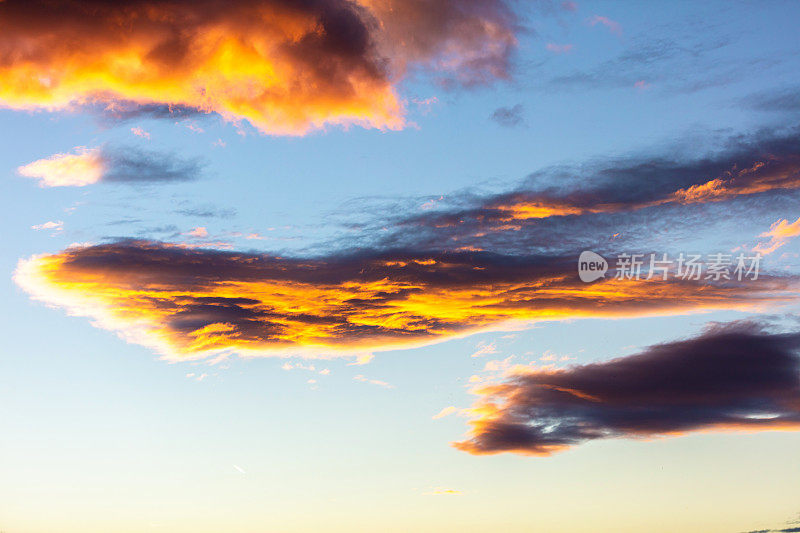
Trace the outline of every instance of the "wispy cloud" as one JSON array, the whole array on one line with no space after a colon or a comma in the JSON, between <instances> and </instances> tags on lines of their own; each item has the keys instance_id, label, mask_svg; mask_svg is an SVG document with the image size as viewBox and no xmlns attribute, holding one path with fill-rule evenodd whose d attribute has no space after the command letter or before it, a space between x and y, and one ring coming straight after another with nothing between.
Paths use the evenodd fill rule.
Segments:
<instances>
[{"instance_id":1,"label":"wispy cloud","mask_svg":"<svg viewBox=\"0 0 800 533\"><path fill-rule=\"evenodd\" d=\"M45 230L51 230L59 232L63 230L64 222L62 221L48 221L44 223L31 226L31 229L38 231Z\"/></svg>"},{"instance_id":2,"label":"wispy cloud","mask_svg":"<svg viewBox=\"0 0 800 533\"><path fill-rule=\"evenodd\" d=\"M423 495L430 496L452 496L461 495L462 491L450 488L441 487L437 487L423 493Z\"/></svg>"},{"instance_id":3,"label":"wispy cloud","mask_svg":"<svg viewBox=\"0 0 800 533\"><path fill-rule=\"evenodd\" d=\"M454 406L447 406L431 417L435 420L443 418L455 413L458 412L458 408Z\"/></svg>"},{"instance_id":4,"label":"wispy cloud","mask_svg":"<svg viewBox=\"0 0 800 533\"><path fill-rule=\"evenodd\" d=\"M551 52L558 54L569 53L574 49L574 44L566 44L546 43L546 49Z\"/></svg>"},{"instance_id":5,"label":"wispy cloud","mask_svg":"<svg viewBox=\"0 0 800 533\"><path fill-rule=\"evenodd\" d=\"M373 379L368 378L360 374L353 377L355 381L366 383L378 386L385 388L393 388L395 387L387 382L381 380Z\"/></svg>"},{"instance_id":6,"label":"wispy cloud","mask_svg":"<svg viewBox=\"0 0 800 533\"><path fill-rule=\"evenodd\" d=\"M760 243L754 247L753 251L762 253L766 255L771 253L783 246L792 239L800 235L800 217L795 222L791 223L786 219L779 220L772 224L769 230L761 234L760 237L768 237L769 241L765 243Z\"/></svg>"},{"instance_id":7,"label":"wispy cloud","mask_svg":"<svg viewBox=\"0 0 800 533\"><path fill-rule=\"evenodd\" d=\"M522 104L517 104L511 107L501 107L496 109L492 114L490 118L501 126L510 127L521 126L524 122L524 108Z\"/></svg>"},{"instance_id":8,"label":"wispy cloud","mask_svg":"<svg viewBox=\"0 0 800 533\"><path fill-rule=\"evenodd\" d=\"M595 26L599 24L605 27L612 33L618 35L622 35L622 28L621 24L604 16L599 15L595 15L590 18L588 22L590 26Z\"/></svg>"},{"instance_id":9,"label":"wispy cloud","mask_svg":"<svg viewBox=\"0 0 800 533\"><path fill-rule=\"evenodd\" d=\"M143 128L139 127L133 127L132 129L131 127L131 132L136 136L149 140L151 137L150 133L144 130Z\"/></svg>"}]
</instances>

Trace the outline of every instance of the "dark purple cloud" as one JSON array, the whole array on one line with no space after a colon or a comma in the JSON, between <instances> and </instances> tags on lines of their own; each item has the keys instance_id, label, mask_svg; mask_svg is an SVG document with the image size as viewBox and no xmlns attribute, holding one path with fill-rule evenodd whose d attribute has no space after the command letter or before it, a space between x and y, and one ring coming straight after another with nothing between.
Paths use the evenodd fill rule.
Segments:
<instances>
[{"instance_id":1,"label":"dark purple cloud","mask_svg":"<svg viewBox=\"0 0 800 533\"><path fill-rule=\"evenodd\" d=\"M714 326L696 338L651 346L639 354L603 362L555 370L543 369L517 373L501 383L478 390L485 414L473 421L468 439L454 444L459 449L475 454L512 453L546 455L594 440L614 438L648 438L700 431L752 431L776 429L800 429L800 333L773 333L753 322L737 322L726 325Z\"/></svg>"}]
</instances>

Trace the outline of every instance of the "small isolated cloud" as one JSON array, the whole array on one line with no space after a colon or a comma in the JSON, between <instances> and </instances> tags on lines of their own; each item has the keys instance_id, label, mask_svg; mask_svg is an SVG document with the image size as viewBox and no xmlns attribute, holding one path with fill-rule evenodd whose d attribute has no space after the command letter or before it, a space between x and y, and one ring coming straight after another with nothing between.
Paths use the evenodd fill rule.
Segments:
<instances>
[{"instance_id":1,"label":"small isolated cloud","mask_svg":"<svg viewBox=\"0 0 800 533\"><path fill-rule=\"evenodd\" d=\"M480 398L471 411L477 416L470 422L472 429L467 439L453 444L456 448L474 454L514 453L545 456L592 440L614 438L640 439L682 435L690 432L717 431L800 430L800 333L772 333L752 322L735 322L727 325L714 325L703 334L691 339L652 346L636 355L564 369L540 368L522 370L518 367L507 373L505 381L478 386L473 390Z\"/></svg>"},{"instance_id":2,"label":"small isolated cloud","mask_svg":"<svg viewBox=\"0 0 800 533\"><path fill-rule=\"evenodd\" d=\"M574 48L574 44L566 44L546 43L546 50L557 54L570 53Z\"/></svg>"},{"instance_id":3,"label":"small isolated cloud","mask_svg":"<svg viewBox=\"0 0 800 533\"><path fill-rule=\"evenodd\" d=\"M369 364L375 357L373 353L362 353L356 355L354 361L348 363L348 366L361 366Z\"/></svg>"},{"instance_id":4,"label":"small isolated cloud","mask_svg":"<svg viewBox=\"0 0 800 533\"><path fill-rule=\"evenodd\" d=\"M426 492L422 495L431 496L446 496L461 495L463 491L449 488L437 487Z\"/></svg>"},{"instance_id":5,"label":"small isolated cloud","mask_svg":"<svg viewBox=\"0 0 800 533\"><path fill-rule=\"evenodd\" d=\"M622 27L619 23L608 18L600 15L596 15L588 20L589 25L594 26L600 24L608 28L611 33L618 35L622 35Z\"/></svg>"},{"instance_id":6,"label":"small isolated cloud","mask_svg":"<svg viewBox=\"0 0 800 533\"><path fill-rule=\"evenodd\" d=\"M496 346L493 342L489 344L483 344L478 346L476 351L470 355L474 358L485 356L484 355L494 354L498 353Z\"/></svg>"},{"instance_id":7,"label":"small isolated cloud","mask_svg":"<svg viewBox=\"0 0 800 533\"><path fill-rule=\"evenodd\" d=\"M436 414L431 417L435 420L443 418L457 412L458 408L454 406L447 406L440 411Z\"/></svg>"},{"instance_id":8,"label":"small isolated cloud","mask_svg":"<svg viewBox=\"0 0 800 533\"><path fill-rule=\"evenodd\" d=\"M795 222L791 223L786 219L779 220L772 224L769 231L763 233L758 236L771 239L765 243L760 243L754 247L753 251L766 255L770 254L783 246L792 239L800 235L800 216Z\"/></svg>"},{"instance_id":9,"label":"small isolated cloud","mask_svg":"<svg viewBox=\"0 0 800 533\"><path fill-rule=\"evenodd\" d=\"M384 381L373 379L368 378L361 374L354 376L353 380L360 382L367 383L385 388L394 388L394 386Z\"/></svg>"},{"instance_id":10,"label":"small isolated cloud","mask_svg":"<svg viewBox=\"0 0 800 533\"><path fill-rule=\"evenodd\" d=\"M219 208L212 206L206 206L204 207L198 207L182 209L177 210L176 213L186 216L205 218L221 218L226 219L235 217L237 212L236 209L230 208Z\"/></svg>"},{"instance_id":11,"label":"small isolated cloud","mask_svg":"<svg viewBox=\"0 0 800 533\"><path fill-rule=\"evenodd\" d=\"M639 80L634 83L634 88L641 90L649 89L650 88L650 84L644 80Z\"/></svg>"},{"instance_id":12,"label":"small isolated cloud","mask_svg":"<svg viewBox=\"0 0 800 533\"><path fill-rule=\"evenodd\" d=\"M72 153L59 153L17 168L17 172L21 175L30 178L38 179L41 187L75 186L80 187L95 183L102 179L106 170L105 162L98 148L76 147Z\"/></svg>"},{"instance_id":13,"label":"small isolated cloud","mask_svg":"<svg viewBox=\"0 0 800 533\"><path fill-rule=\"evenodd\" d=\"M194 133L204 133L205 131L203 128L196 124L192 122L186 124L186 128L193 132Z\"/></svg>"},{"instance_id":14,"label":"small isolated cloud","mask_svg":"<svg viewBox=\"0 0 800 533\"><path fill-rule=\"evenodd\" d=\"M146 131L140 127L131 127L131 132L135 135L149 140L151 137L150 133Z\"/></svg>"},{"instance_id":15,"label":"small isolated cloud","mask_svg":"<svg viewBox=\"0 0 800 533\"><path fill-rule=\"evenodd\" d=\"M99 182L115 182L119 183L184 181L198 178L202 165L196 160L185 160L170 154L144 151L133 149L101 147L96 148L76 147L72 153L59 153L19 167L17 171L20 175L39 180L40 187L59 187L68 186L81 187Z\"/></svg>"},{"instance_id":16,"label":"small isolated cloud","mask_svg":"<svg viewBox=\"0 0 800 533\"><path fill-rule=\"evenodd\" d=\"M31 226L32 229L37 231L46 230L63 231L64 221L49 221L44 223Z\"/></svg>"},{"instance_id":17,"label":"small isolated cloud","mask_svg":"<svg viewBox=\"0 0 800 533\"><path fill-rule=\"evenodd\" d=\"M201 227L196 227L191 230L186 234L195 238L207 238L209 234L206 227L199 226Z\"/></svg>"},{"instance_id":18,"label":"small isolated cloud","mask_svg":"<svg viewBox=\"0 0 800 533\"><path fill-rule=\"evenodd\" d=\"M561 6L564 10L572 12L576 12L578 10L578 6L576 2L572 1L562 1Z\"/></svg>"},{"instance_id":19,"label":"small isolated cloud","mask_svg":"<svg viewBox=\"0 0 800 533\"><path fill-rule=\"evenodd\" d=\"M524 108L522 104L517 104L511 107L500 107L495 110L490 117L494 121L500 125L506 127L515 127L523 124L524 120L523 116Z\"/></svg>"}]
</instances>

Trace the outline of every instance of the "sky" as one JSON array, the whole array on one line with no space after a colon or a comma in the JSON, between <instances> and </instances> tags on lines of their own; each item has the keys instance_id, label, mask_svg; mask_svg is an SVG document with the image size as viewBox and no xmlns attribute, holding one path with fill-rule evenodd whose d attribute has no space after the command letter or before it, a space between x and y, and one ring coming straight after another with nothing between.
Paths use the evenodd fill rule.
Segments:
<instances>
[{"instance_id":1,"label":"sky","mask_svg":"<svg viewBox=\"0 0 800 533\"><path fill-rule=\"evenodd\" d=\"M800 40L795 29L800 6L792 2L630 2L446 0L49 1L0 0L0 168L5 204L0 213L0 337L0 533L407 531L675 532L727 533L800 531L800 305ZM591 252L599 270L580 267L581 252Z\"/></svg>"}]
</instances>

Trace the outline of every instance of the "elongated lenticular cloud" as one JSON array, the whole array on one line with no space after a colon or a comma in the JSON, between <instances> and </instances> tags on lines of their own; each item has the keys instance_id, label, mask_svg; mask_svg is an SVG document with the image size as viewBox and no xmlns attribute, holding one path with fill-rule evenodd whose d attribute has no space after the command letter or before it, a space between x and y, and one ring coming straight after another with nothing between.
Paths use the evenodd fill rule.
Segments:
<instances>
[{"instance_id":1,"label":"elongated lenticular cloud","mask_svg":"<svg viewBox=\"0 0 800 533\"><path fill-rule=\"evenodd\" d=\"M196 160L185 160L169 154L130 149L102 147L98 148L77 147L70 153L59 153L19 167L17 171L20 175L39 180L40 187L59 187L70 186L81 187L102 181L119 183L184 181L194 179L201 173L201 163Z\"/></svg>"},{"instance_id":2,"label":"elongated lenticular cloud","mask_svg":"<svg viewBox=\"0 0 800 533\"><path fill-rule=\"evenodd\" d=\"M171 109L216 112L231 120L245 119L268 134L299 134L331 124L400 129L404 123L402 105L394 84L410 66L430 67L464 82L506 76L510 51L515 44L513 15L502 1L452 0L310 0L299 2L284 0L238 0L230 3L207 0L131 0L119 2L83 1L6 0L0 3L0 104L17 109L58 109L103 104L113 114L120 104L131 114L131 104L147 109Z\"/></svg>"},{"instance_id":3,"label":"elongated lenticular cloud","mask_svg":"<svg viewBox=\"0 0 800 533\"><path fill-rule=\"evenodd\" d=\"M667 314L723 308L744 309L795 298L784 292L793 281L760 276L760 280L719 284L674 280L607 280L588 285L578 281L573 256L518 257L484 253L450 253L372 252L307 259L196 249L148 241L123 241L118 243L70 248L58 254L37 256L20 262L14 279L32 296L77 315L92 317L95 323L174 358L198 358L225 351L249 355L267 355L277 352L342 354L420 345L480 330L497 329L514 322L597 316L613 317Z\"/></svg>"},{"instance_id":4,"label":"elongated lenticular cloud","mask_svg":"<svg viewBox=\"0 0 800 533\"><path fill-rule=\"evenodd\" d=\"M545 369L518 371L503 383L479 387L476 391L481 397L472 410L477 416L468 439L453 444L457 448L473 454L515 453L531 455L548 455L591 440L614 438L648 438L682 434L695 431L752 431L782 429L800 430L800 334L772 334L754 323L734 323L726 326L718 326L693 339L652 346L640 354L604 362L558 370Z\"/></svg>"}]
</instances>

